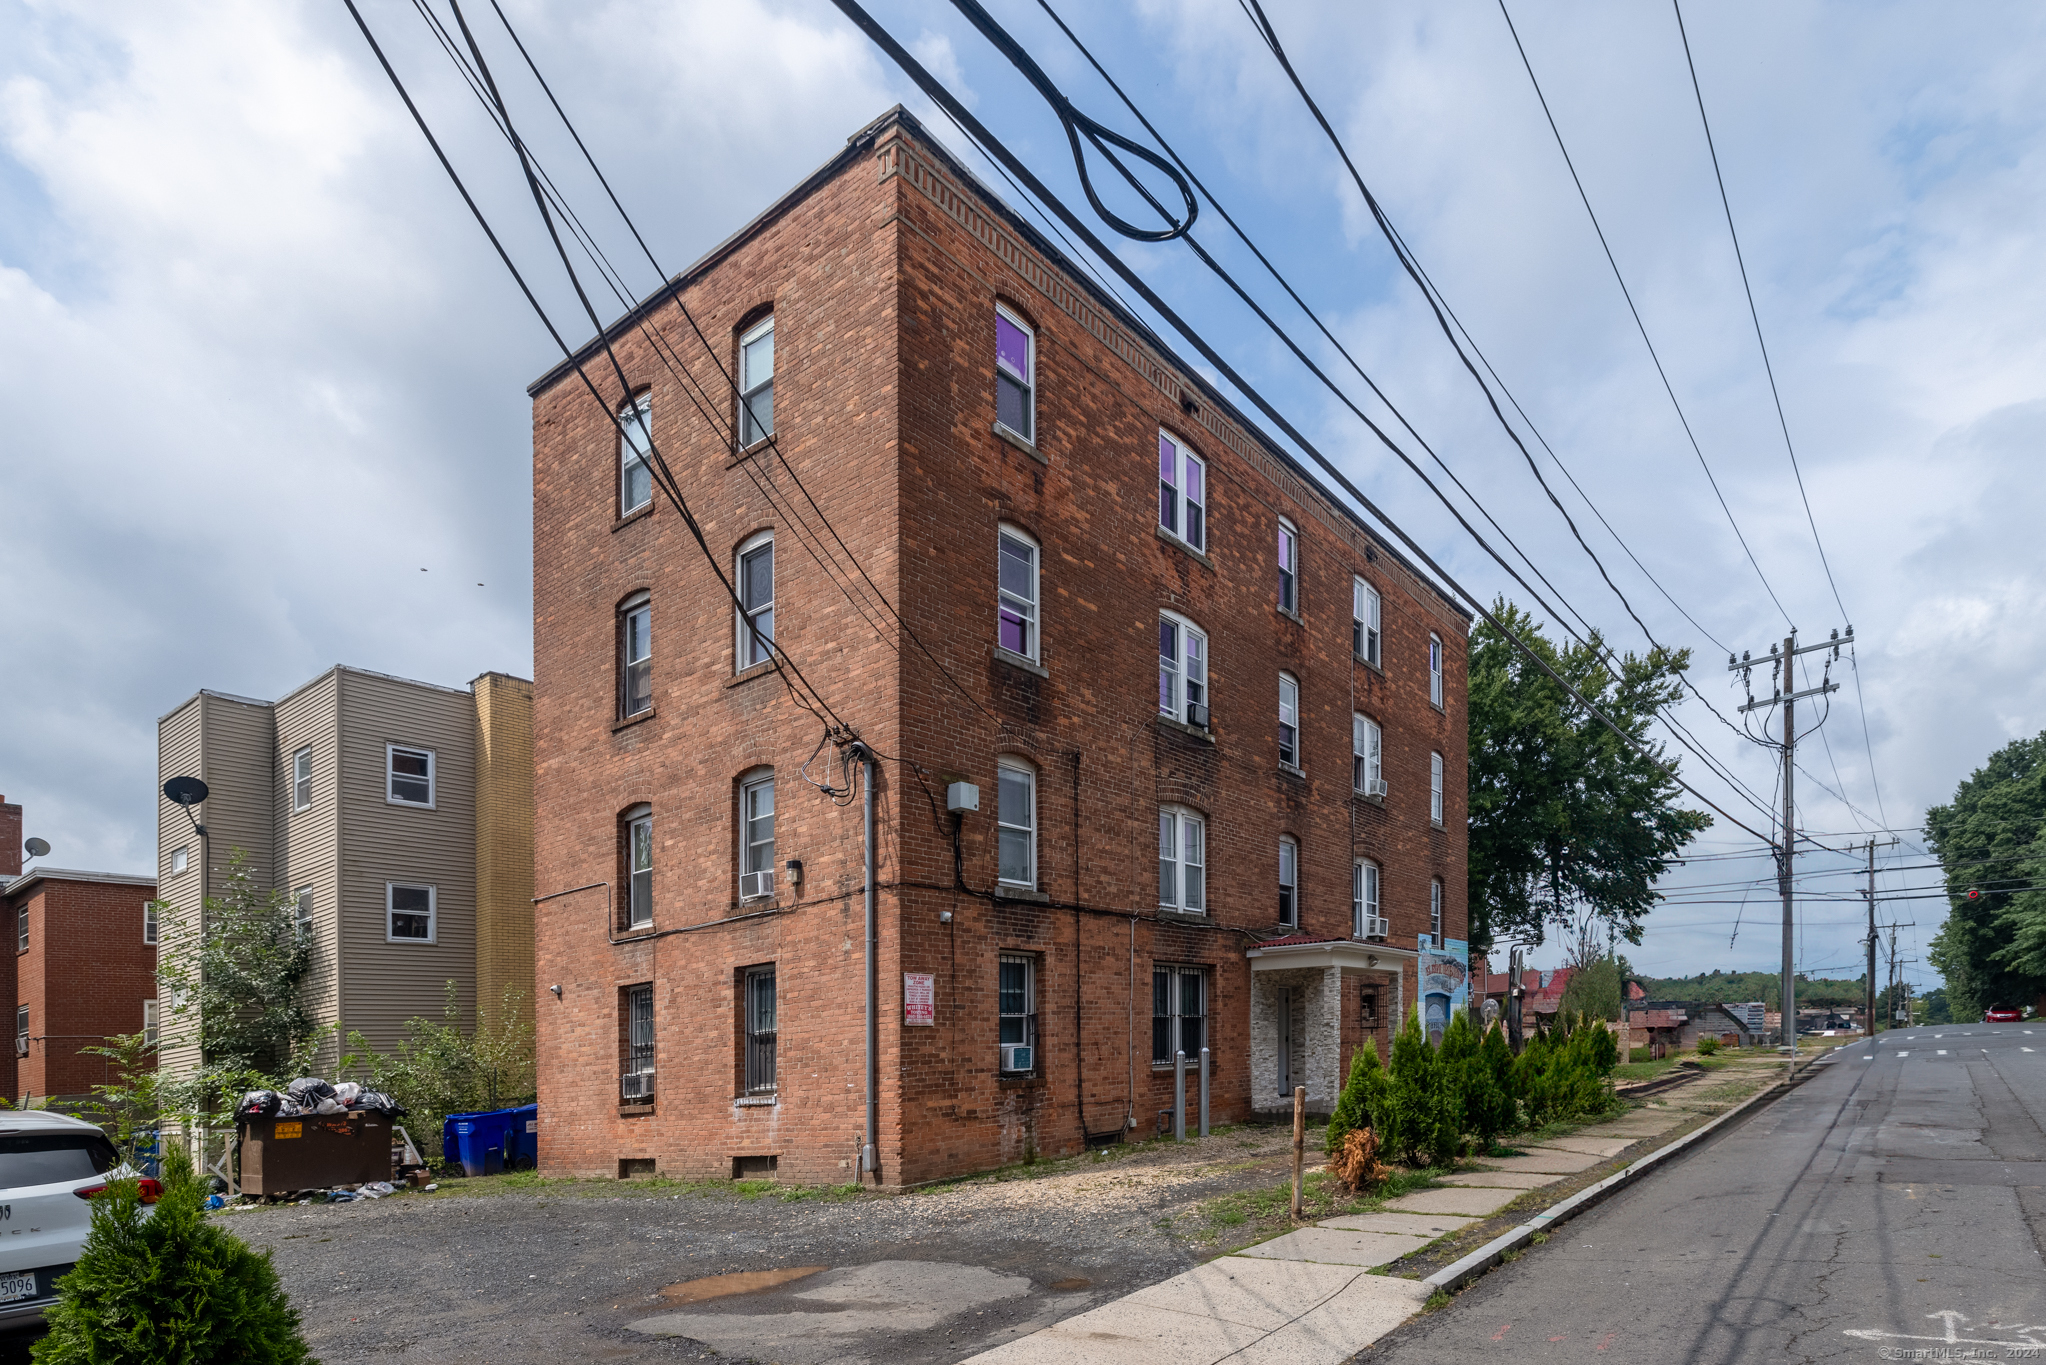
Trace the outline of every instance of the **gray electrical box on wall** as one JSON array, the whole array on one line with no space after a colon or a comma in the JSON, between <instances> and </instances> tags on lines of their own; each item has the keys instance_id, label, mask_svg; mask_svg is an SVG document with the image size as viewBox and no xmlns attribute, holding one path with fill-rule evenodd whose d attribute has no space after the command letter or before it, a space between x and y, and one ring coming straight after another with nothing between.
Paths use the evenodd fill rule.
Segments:
<instances>
[{"instance_id":1,"label":"gray electrical box on wall","mask_svg":"<svg viewBox=\"0 0 2046 1365\"><path fill-rule=\"evenodd\" d=\"M977 785L965 782L953 782L947 786L947 810L954 813L978 811L980 791Z\"/></svg>"}]
</instances>

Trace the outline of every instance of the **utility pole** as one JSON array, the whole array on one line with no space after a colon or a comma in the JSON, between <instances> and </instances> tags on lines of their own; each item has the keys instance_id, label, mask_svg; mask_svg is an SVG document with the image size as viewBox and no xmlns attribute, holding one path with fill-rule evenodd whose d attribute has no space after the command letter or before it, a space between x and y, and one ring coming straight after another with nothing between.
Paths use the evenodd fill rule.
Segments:
<instances>
[{"instance_id":1,"label":"utility pole","mask_svg":"<svg viewBox=\"0 0 2046 1365\"><path fill-rule=\"evenodd\" d=\"M1842 644L1852 644L1853 632L1849 625L1844 641L1837 629L1827 642L1799 648L1794 630L1779 647L1772 644L1770 652L1775 690L1770 700L1757 701L1753 698L1751 670L1759 661L1745 655L1739 659L1729 658L1729 671L1741 673L1749 691L1749 701L1738 709L1743 713L1781 705L1783 709L1783 807L1782 840L1777 850L1782 901L1781 1028L1790 1067L1794 1071L1796 1056L1794 885L1793 872L1795 847L1794 758L1796 739L1794 716L1796 699L1838 691L1838 685L1830 683L1830 663L1838 658ZM1791 662L1797 655L1830 650L1821 686L1796 691Z\"/></svg>"},{"instance_id":2,"label":"utility pole","mask_svg":"<svg viewBox=\"0 0 2046 1365\"><path fill-rule=\"evenodd\" d=\"M1868 1034L1871 1038L1876 1030L1876 995L1875 974L1878 942L1875 918L1875 875L1874 854L1878 843L1871 837L1867 846L1867 887L1865 893L1868 915L1868 927L1865 984L1865 1019ZM1900 842L1894 838L1884 845L1893 846Z\"/></svg>"}]
</instances>

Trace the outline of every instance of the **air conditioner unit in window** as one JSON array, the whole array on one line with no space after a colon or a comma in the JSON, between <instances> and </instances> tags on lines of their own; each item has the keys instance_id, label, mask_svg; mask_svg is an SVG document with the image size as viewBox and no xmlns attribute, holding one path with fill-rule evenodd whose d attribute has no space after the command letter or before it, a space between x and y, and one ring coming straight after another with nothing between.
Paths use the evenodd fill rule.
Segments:
<instances>
[{"instance_id":1,"label":"air conditioner unit in window","mask_svg":"<svg viewBox=\"0 0 2046 1365\"><path fill-rule=\"evenodd\" d=\"M1373 940L1383 940L1389 936L1389 921L1386 917L1366 916L1364 923L1364 937Z\"/></svg>"},{"instance_id":2,"label":"air conditioner unit in window","mask_svg":"<svg viewBox=\"0 0 2046 1365\"><path fill-rule=\"evenodd\" d=\"M1028 1044L1001 1044L1001 1069L1006 1072L1021 1072L1033 1070L1034 1065L1034 1048Z\"/></svg>"},{"instance_id":3,"label":"air conditioner unit in window","mask_svg":"<svg viewBox=\"0 0 2046 1365\"><path fill-rule=\"evenodd\" d=\"M1186 720L1189 725L1199 729L1208 729L1210 724L1210 715L1209 708L1206 704L1196 703L1188 703Z\"/></svg>"},{"instance_id":4,"label":"air conditioner unit in window","mask_svg":"<svg viewBox=\"0 0 2046 1365\"><path fill-rule=\"evenodd\" d=\"M654 1097L655 1075L653 1071L625 1073L621 1077L620 1089L621 1099L628 1101L649 1101Z\"/></svg>"},{"instance_id":5,"label":"air conditioner unit in window","mask_svg":"<svg viewBox=\"0 0 2046 1365\"><path fill-rule=\"evenodd\" d=\"M15 1049L17 1056L26 1056L30 1053L28 1036L22 1035L15 1038Z\"/></svg>"},{"instance_id":6,"label":"air conditioner unit in window","mask_svg":"<svg viewBox=\"0 0 2046 1365\"><path fill-rule=\"evenodd\" d=\"M1383 798L1388 794L1388 784L1385 778L1372 778L1366 780L1365 789L1368 796Z\"/></svg>"},{"instance_id":7,"label":"air conditioner unit in window","mask_svg":"<svg viewBox=\"0 0 2046 1365\"><path fill-rule=\"evenodd\" d=\"M774 891L774 875L772 869L758 872L743 873L740 878L740 894L742 899L754 899L772 896Z\"/></svg>"}]
</instances>

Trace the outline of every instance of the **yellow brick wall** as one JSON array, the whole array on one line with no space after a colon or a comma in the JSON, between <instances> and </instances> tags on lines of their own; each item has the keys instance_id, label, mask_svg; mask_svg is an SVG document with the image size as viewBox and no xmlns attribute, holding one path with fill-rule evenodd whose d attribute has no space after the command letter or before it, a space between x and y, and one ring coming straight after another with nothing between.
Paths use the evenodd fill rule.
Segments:
<instances>
[{"instance_id":1,"label":"yellow brick wall","mask_svg":"<svg viewBox=\"0 0 2046 1365\"><path fill-rule=\"evenodd\" d=\"M472 683L476 715L476 972L478 1024L501 1007L508 986L520 994L520 1013L530 1020L534 1009L533 860L534 798L533 753L533 683L506 675L487 672Z\"/></svg>"}]
</instances>

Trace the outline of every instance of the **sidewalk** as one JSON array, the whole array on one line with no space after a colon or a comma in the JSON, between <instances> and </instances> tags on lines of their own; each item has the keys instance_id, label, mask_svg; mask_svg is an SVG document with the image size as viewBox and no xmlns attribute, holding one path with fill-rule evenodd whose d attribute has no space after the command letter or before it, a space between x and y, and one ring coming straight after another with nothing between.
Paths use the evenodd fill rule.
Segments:
<instances>
[{"instance_id":1,"label":"sidewalk","mask_svg":"<svg viewBox=\"0 0 2046 1365\"><path fill-rule=\"evenodd\" d=\"M1656 1137L1696 1118L1709 1106L1671 1091L1669 1103L1658 1103L1544 1143L1519 1145L1520 1156L1485 1159L1446 1178L1441 1188L1418 1191L1388 1202L1382 1212L1330 1218L1257 1244L970 1358L974 1365L1218 1365L1338 1365L1419 1311L1433 1291L1421 1282L1370 1272L1497 1212L1522 1194L1579 1174L1646 1138Z\"/></svg>"}]
</instances>

